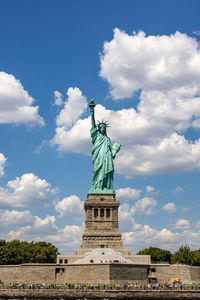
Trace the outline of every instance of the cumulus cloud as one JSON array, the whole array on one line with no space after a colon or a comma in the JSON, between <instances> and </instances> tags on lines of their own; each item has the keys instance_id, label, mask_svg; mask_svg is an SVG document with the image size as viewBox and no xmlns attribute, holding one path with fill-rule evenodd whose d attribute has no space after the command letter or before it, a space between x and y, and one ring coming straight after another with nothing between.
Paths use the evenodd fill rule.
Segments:
<instances>
[{"instance_id":1,"label":"cumulus cloud","mask_svg":"<svg viewBox=\"0 0 200 300\"><path fill-rule=\"evenodd\" d=\"M54 216L51 216L47 215L45 219L42 219L37 216L35 218L34 223L30 225L24 226L17 230L11 230L8 235L10 240L17 239L22 240L26 240L30 241L35 240L43 240L46 235L52 234L56 234L58 231L58 229L56 225L56 220Z\"/></svg>"},{"instance_id":2,"label":"cumulus cloud","mask_svg":"<svg viewBox=\"0 0 200 300\"><path fill-rule=\"evenodd\" d=\"M180 186L176 187L173 191L173 193L179 193L184 192L184 189L181 187Z\"/></svg>"},{"instance_id":3,"label":"cumulus cloud","mask_svg":"<svg viewBox=\"0 0 200 300\"><path fill-rule=\"evenodd\" d=\"M152 186L148 185L146 188L146 193L151 193L155 191L155 188Z\"/></svg>"},{"instance_id":4,"label":"cumulus cloud","mask_svg":"<svg viewBox=\"0 0 200 300\"><path fill-rule=\"evenodd\" d=\"M16 227L28 225L32 225L34 221L34 217L32 216L31 212L27 210L23 211L11 210L13 211L5 210L0 210L0 221L1 227L7 227L16 226Z\"/></svg>"},{"instance_id":5,"label":"cumulus cloud","mask_svg":"<svg viewBox=\"0 0 200 300\"><path fill-rule=\"evenodd\" d=\"M171 203L168 203L163 206L163 210L167 211L168 213L172 213L176 212L177 208L176 210L176 205L175 204L170 202Z\"/></svg>"},{"instance_id":6,"label":"cumulus cloud","mask_svg":"<svg viewBox=\"0 0 200 300\"><path fill-rule=\"evenodd\" d=\"M61 253L65 253L70 250L71 252L74 248L75 247L80 247L81 243L81 239L84 228L84 226L71 225L66 225L63 229L57 230L59 231L55 234L50 234L46 236L46 240L54 244L58 247L61 252Z\"/></svg>"},{"instance_id":7,"label":"cumulus cloud","mask_svg":"<svg viewBox=\"0 0 200 300\"><path fill-rule=\"evenodd\" d=\"M69 197L67 197L58 202L55 206L55 210L58 212L59 216L59 218L63 218L65 217L67 218L82 219L84 215L83 202L80 201L79 197L76 196L76 195L72 195Z\"/></svg>"},{"instance_id":8,"label":"cumulus cloud","mask_svg":"<svg viewBox=\"0 0 200 300\"><path fill-rule=\"evenodd\" d=\"M143 225L136 222L132 216L131 210L128 204L126 203L122 205L121 204L119 214L120 228L122 232L124 246L132 247L134 250L136 252L151 245L152 246L160 247L166 249L173 249L177 248L177 238L179 238L179 243L182 240L179 233L174 233L166 228L163 228L159 230L152 228L148 225Z\"/></svg>"},{"instance_id":9,"label":"cumulus cloud","mask_svg":"<svg viewBox=\"0 0 200 300\"><path fill-rule=\"evenodd\" d=\"M37 176L32 173L24 174L22 176L8 182L7 184L7 188L0 187L0 207L24 207L32 205L38 205L46 202L51 200L52 196L55 196L57 190L52 188L50 184L44 179L41 179Z\"/></svg>"},{"instance_id":10,"label":"cumulus cloud","mask_svg":"<svg viewBox=\"0 0 200 300\"><path fill-rule=\"evenodd\" d=\"M171 230L167 228L153 228L146 224L140 224L135 221L136 214L133 219L133 211L130 206L126 202L120 206L119 211L119 219L120 229L122 233L124 246L133 248L134 252L136 252L144 248L151 246L159 247L165 249L171 250L172 251L176 250L181 246L185 244L185 240L191 248L195 248L199 247L200 231L189 230L189 220L178 220L177 224L178 223L182 230L177 232L176 230ZM196 228L199 229L200 223L199 225L197 221ZM181 229L179 228L173 228L176 229Z\"/></svg>"},{"instance_id":11,"label":"cumulus cloud","mask_svg":"<svg viewBox=\"0 0 200 300\"><path fill-rule=\"evenodd\" d=\"M150 197L145 197L135 202L131 209L131 213L134 214L143 214L150 215L154 213L155 212L153 208L153 207L157 206L157 201Z\"/></svg>"},{"instance_id":12,"label":"cumulus cloud","mask_svg":"<svg viewBox=\"0 0 200 300\"><path fill-rule=\"evenodd\" d=\"M185 244L185 241L187 241L187 245L194 249L199 247L200 232L196 232L191 230L186 229L180 232L174 232L166 228L156 229L152 228L148 225L137 224L133 218L129 227L127 227L123 234L123 240L124 246L133 248L135 252L150 246L159 247L163 249L167 249L171 251L175 251L181 246Z\"/></svg>"},{"instance_id":13,"label":"cumulus cloud","mask_svg":"<svg viewBox=\"0 0 200 300\"><path fill-rule=\"evenodd\" d=\"M87 105L86 97L82 95L82 93L80 89L76 87L74 88L70 87L67 92L68 99L67 100L64 105L64 107L61 111L57 117L56 122L57 126L64 126L65 128L69 128L76 122L86 109L88 104Z\"/></svg>"},{"instance_id":14,"label":"cumulus cloud","mask_svg":"<svg viewBox=\"0 0 200 300\"><path fill-rule=\"evenodd\" d=\"M57 116L56 121L57 126L55 135L51 142L52 145L58 145L58 150L62 151L83 152L85 151L88 152L89 147L84 145L85 144L85 140L89 140L89 134L87 130L84 130L85 126L88 130L90 125L89 118L83 120L79 119L86 110L88 104L87 103L86 98L82 93L80 89L76 87L74 88L70 87L67 92L67 100L64 105L64 107ZM78 147L83 146L80 148Z\"/></svg>"},{"instance_id":15,"label":"cumulus cloud","mask_svg":"<svg viewBox=\"0 0 200 300\"><path fill-rule=\"evenodd\" d=\"M132 228L132 231L127 232L123 233L123 241L125 245L131 247L129 246L133 245L135 251L151 246L155 246L163 248L168 248L177 247L177 244L175 245L178 234L174 233L169 230L165 228L161 229L160 231L152 228L148 225L141 225L136 227Z\"/></svg>"},{"instance_id":16,"label":"cumulus cloud","mask_svg":"<svg viewBox=\"0 0 200 300\"><path fill-rule=\"evenodd\" d=\"M0 72L0 124L7 124L11 123L18 124L23 123L31 125L35 124L44 125L44 121L42 117L39 116L38 111L38 106L32 106L35 101L24 88L20 82L20 81L15 78L12 74L8 74L4 72Z\"/></svg>"},{"instance_id":17,"label":"cumulus cloud","mask_svg":"<svg viewBox=\"0 0 200 300\"><path fill-rule=\"evenodd\" d=\"M54 104L58 106L61 106L63 103L62 97L63 97L61 93L58 91L54 91Z\"/></svg>"},{"instance_id":18,"label":"cumulus cloud","mask_svg":"<svg viewBox=\"0 0 200 300\"><path fill-rule=\"evenodd\" d=\"M157 205L157 202L152 198L148 198L146 197L139 200L132 206L131 207L128 203L124 203L120 205L119 210L119 225L121 232L125 232L128 230L132 230L132 228L140 228L142 225L136 223L133 218L133 215L150 215L154 213L155 212L153 208Z\"/></svg>"},{"instance_id":19,"label":"cumulus cloud","mask_svg":"<svg viewBox=\"0 0 200 300\"><path fill-rule=\"evenodd\" d=\"M156 191L155 187L148 185L146 188L146 194L153 195L158 195L159 193L159 191Z\"/></svg>"},{"instance_id":20,"label":"cumulus cloud","mask_svg":"<svg viewBox=\"0 0 200 300\"><path fill-rule=\"evenodd\" d=\"M0 154L0 176L3 176L4 174L4 169L6 161L7 160L5 156L1 153Z\"/></svg>"},{"instance_id":21,"label":"cumulus cloud","mask_svg":"<svg viewBox=\"0 0 200 300\"><path fill-rule=\"evenodd\" d=\"M190 141L183 134L191 127L200 130L200 55L198 42L193 38L179 32L169 36L147 36L142 32L130 36L116 28L112 41L104 43L104 51L101 57L101 66L100 75L109 82L112 99L117 99L131 96L135 91L140 90L139 103L136 108L116 110L109 110L101 105L96 105L95 111L97 120L108 119L111 124L108 134L112 142L119 142L122 146L121 150L116 157L115 166L116 172L129 178L139 176L190 171L200 168L200 140ZM90 126L90 117L83 117L87 103L81 100L80 110L76 111L78 106L70 104L70 109L63 109L56 119L57 125L56 132L52 143L58 146L59 151L84 153L89 155L91 148L91 142L89 134ZM83 94L71 88L71 93L80 99ZM75 99L69 103L77 103Z\"/></svg>"},{"instance_id":22,"label":"cumulus cloud","mask_svg":"<svg viewBox=\"0 0 200 300\"><path fill-rule=\"evenodd\" d=\"M119 210L119 227L121 232L127 231L125 230L128 228L132 228L133 224L133 222L132 213L131 213L129 204L125 203L124 203L120 205Z\"/></svg>"},{"instance_id":23,"label":"cumulus cloud","mask_svg":"<svg viewBox=\"0 0 200 300\"><path fill-rule=\"evenodd\" d=\"M178 221L174 224L174 228L179 229L186 229L190 228L190 224L189 220L184 219L181 219L177 220Z\"/></svg>"},{"instance_id":24,"label":"cumulus cloud","mask_svg":"<svg viewBox=\"0 0 200 300\"><path fill-rule=\"evenodd\" d=\"M132 199L130 200L135 200L139 198L142 191L143 190L139 190L132 188L128 187L126 188L121 188L117 190L116 191L116 196L120 199L127 200Z\"/></svg>"},{"instance_id":25,"label":"cumulus cloud","mask_svg":"<svg viewBox=\"0 0 200 300\"><path fill-rule=\"evenodd\" d=\"M156 143L151 145L135 145L126 149L122 151L118 158L116 166L117 171L121 174L125 174L127 177L131 177L141 175L147 175L167 173L175 173L187 171L191 171L195 169L200 167L200 140L198 140L194 143L187 141L184 136L180 136L176 132L169 137L160 140Z\"/></svg>"},{"instance_id":26,"label":"cumulus cloud","mask_svg":"<svg viewBox=\"0 0 200 300\"><path fill-rule=\"evenodd\" d=\"M132 223L132 216L135 214L141 215L142 214L146 215L150 215L154 213L154 207L157 206L157 201L152 198L148 197L145 197L135 202L133 206L128 205L130 204L124 203L119 207L119 219L121 224L124 223L123 226Z\"/></svg>"},{"instance_id":27,"label":"cumulus cloud","mask_svg":"<svg viewBox=\"0 0 200 300\"><path fill-rule=\"evenodd\" d=\"M80 247L81 241L81 236L84 229L83 224L82 226L72 225L67 225L63 228L59 229L56 224L56 217L47 215L43 220L37 216L35 216L33 221L31 225L22 226L22 227L15 230L10 230L6 237L10 240L17 239L21 240L34 241L40 241L44 240L53 244L63 253L68 251L72 251L74 247ZM3 235L0 236L3 237Z\"/></svg>"},{"instance_id":28,"label":"cumulus cloud","mask_svg":"<svg viewBox=\"0 0 200 300\"><path fill-rule=\"evenodd\" d=\"M133 92L139 89L152 90L163 90L175 88L178 86L187 86L189 82L193 84L198 84L200 80L200 54L197 40L179 32L171 35L146 36L143 31L130 35L116 28L114 31L114 38L109 42L105 42L103 52L101 56L101 65L100 76L108 81L111 89L110 93L114 99L129 97L133 96Z\"/></svg>"}]
</instances>

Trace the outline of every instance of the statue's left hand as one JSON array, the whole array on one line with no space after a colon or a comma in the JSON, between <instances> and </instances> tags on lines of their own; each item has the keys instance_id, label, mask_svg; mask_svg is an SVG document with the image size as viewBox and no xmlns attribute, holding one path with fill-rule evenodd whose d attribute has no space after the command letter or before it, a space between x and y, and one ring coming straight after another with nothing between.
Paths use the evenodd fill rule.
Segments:
<instances>
[{"instance_id":1,"label":"statue's left hand","mask_svg":"<svg viewBox=\"0 0 200 300\"><path fill-rule=\"evenodd\" d=\"M112 153L113 159L115 158L117 151L118 153L121 147L121 145L117 143L114 143L112 147Z\"/></svg>"}]
</instances>

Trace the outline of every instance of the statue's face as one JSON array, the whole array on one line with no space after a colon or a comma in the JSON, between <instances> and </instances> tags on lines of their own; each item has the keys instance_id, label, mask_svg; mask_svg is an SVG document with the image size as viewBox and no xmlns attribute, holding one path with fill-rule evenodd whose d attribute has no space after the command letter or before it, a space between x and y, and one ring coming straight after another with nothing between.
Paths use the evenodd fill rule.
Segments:
<instances>
[{"instance_id":1,"label":"statue's face","mask_svg":"<svg viewBox=\"0 0 200 300\"><path fill-rule=\"evenodd\" d=\"M104 135L106 134L106 125L104 124L100 124L99 128L99 132Z\"/></svg>"}]
</instances>

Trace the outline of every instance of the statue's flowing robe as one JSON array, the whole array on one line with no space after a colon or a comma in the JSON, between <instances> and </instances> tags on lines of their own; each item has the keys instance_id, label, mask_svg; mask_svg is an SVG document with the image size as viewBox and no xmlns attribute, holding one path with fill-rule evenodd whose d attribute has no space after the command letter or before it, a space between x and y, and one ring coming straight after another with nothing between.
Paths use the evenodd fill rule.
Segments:
<instances>
[{"instance_id":1,"label":"statue's flowing robe","mask_svg":"<svg viewBox=\"0 0 200 300\"><path fill-rule=\"evenodd\" d=\"M112 154L112 145L110 140L107 136L102 134L98 131L96 127L90 129L90 131L92 139L93 146L92 150L93 158L93 169L92 188L97 190L98 189L113 189L113 180L114 166Z\"/></svg>"}]
</instances>

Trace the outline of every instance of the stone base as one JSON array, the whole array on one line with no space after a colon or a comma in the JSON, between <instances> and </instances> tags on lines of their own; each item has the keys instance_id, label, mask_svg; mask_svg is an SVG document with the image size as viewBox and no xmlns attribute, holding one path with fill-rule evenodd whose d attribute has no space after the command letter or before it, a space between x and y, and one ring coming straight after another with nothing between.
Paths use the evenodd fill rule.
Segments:
<instances>
[{"instance_id":1,"label":"stone base","mask_svg":"<svg viewBox=\"0 0 200 300\"><path fill-rule=\"evenodd\" d=\"M120 202L115 199L115 194L111 193L96 193L88 194L87 200L84 202L85 216L85 231L82 237L82 248L123 248L122 240L122 236L119 230L118 223L118 210Z\"/></svg>"},{"instance_id":2,"label":"stone base","mask_svg":"<svg viewBox=\"0 0 200 300\"><path fill-rule=\"evenodd\" d=\"M81 247L84 248L112 248L116 249L124 247L123 246L121 238L121 234L119 231L113 232L113 231L109 233L110 232L100 233L95 231L93 232L87 232L83 233L82 238L82 243Z\"/></svg>"}]
</instances>

